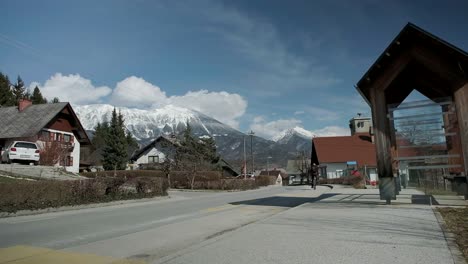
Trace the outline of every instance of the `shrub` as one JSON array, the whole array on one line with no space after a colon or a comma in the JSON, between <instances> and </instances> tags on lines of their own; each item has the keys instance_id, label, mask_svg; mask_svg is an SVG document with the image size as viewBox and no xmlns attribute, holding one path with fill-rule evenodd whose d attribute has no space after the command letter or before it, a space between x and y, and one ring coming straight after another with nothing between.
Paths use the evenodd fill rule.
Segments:
<instances>
[{"instance_id":1,"label":"shrub","mask_svg":"<svg viewBox=\"0 0 468 264\"><path fill-rule=\"evenodd\" d=\"M84 176L89 178L108 177L114 177L115 173L115 177L124 178L148 177L166 177L166 175L163 171L155 170L116 170L115 172L111 170L112 171L108 171L90 172L80 173L81 176Z\"/></svg>"},{"instance_id":2,"label":"shrub","mask_svg":"<svg viewBox=\"0 0 468 264\"><path fill-rule=\"evenodd\" d=\"M256 183L259 187L263 186L274 185L276 184L277 177L275 176L270 176L260 175L254 178Z\"/></svg>"},{"instance_id":3,"label":"shrub","mask_svg":"<svg viewBox=\"0 0 468 264\"><path fill-rule=\"evenodd\" d=\"M100 178L77 181L41 181L9 182L0 184L0 212L14 212L18 210L33 210L54 207L102 202L116 200L149 197L163 195L167 195L168 183L166 178L153 178L144 177L125 180L122 178Z\"/></svg>"}]
</instances>

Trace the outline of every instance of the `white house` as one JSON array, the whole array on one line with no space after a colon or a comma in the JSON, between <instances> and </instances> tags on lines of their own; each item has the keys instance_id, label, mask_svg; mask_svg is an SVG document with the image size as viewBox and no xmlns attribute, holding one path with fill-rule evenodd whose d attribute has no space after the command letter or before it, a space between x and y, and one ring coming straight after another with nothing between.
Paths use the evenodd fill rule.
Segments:
<instances>
[{"instance_id":1,"label":"white house","mask_svg":"<svg viewBox=\"0 0 468 264\"><path fill-rule=\"evenodd\" d=\"M59 149L60 155L54 154L58 157L56 166L63 166L67 171L79 173L80 147L84 145L90 145L90 141L76 114L69 103L65 102L60 103L42 104L32 105L31 101L23 99L19 103L19 107L0 107L0 148L6 148L14 141L27 141L36 142L41 150L41 159L46 155L44 151L53 144L56 148L56 152Z\"/></svg>"},{"instance_id":2,"label":"white house","mask_svg":"<svg viewBox=\"0 0 468 264\"><path fill-rule=\"evenodd\" d=\"M176 146L178 145L175 138L171 138L163 136L160 136L154 140L150 143L136 152L131 158L131 163L140 167L147 165L156 165L164 162L167 158L172 158L175 153Z\"/></svg>"}]
</instances>

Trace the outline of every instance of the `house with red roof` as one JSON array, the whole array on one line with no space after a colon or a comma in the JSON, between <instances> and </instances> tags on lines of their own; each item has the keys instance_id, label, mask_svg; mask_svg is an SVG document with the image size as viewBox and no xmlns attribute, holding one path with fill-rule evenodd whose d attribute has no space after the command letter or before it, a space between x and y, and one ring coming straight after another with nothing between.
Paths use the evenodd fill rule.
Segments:
<instances>
[{"instance_id":1,"label":"house with red roof","mask_svg":"<svg viewBox=\"0 0 468 264\"><path fill-rule=\"evenodd\" d=\"M373 181L377 180L376 166L377 167L375 146L373 142L373 136L371 132L371 118L363 117L360 116L350 119L350 124L351 136L315 137L312 140L312 163L319 164L321 169L320 171L321 177L332 178L337 178L346 175L346 170L360 169Z\"/></svg>"}]
</instances>

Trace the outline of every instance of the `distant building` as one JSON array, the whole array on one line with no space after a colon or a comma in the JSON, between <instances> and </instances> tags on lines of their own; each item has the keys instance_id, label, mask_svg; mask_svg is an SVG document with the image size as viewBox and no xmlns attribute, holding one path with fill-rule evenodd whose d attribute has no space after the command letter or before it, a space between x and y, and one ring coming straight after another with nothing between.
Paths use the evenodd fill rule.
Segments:
<instances>
[{"instance_id":1,"label":"distant building","mask_svg":"<svg viewBox=\"0 0 468 264\"><path fill-rule=\"evenodd\" d=\"M130 168L135 169L145 169L143 168L161 169L161 164L165 162L168 159L174 159L176 150L180 145L179 141L174 137L159 136L154 140L147 145L140 149L136 151L134 155L130 158ZM220 158L218 162L213 164L213 167L218 167L222 169L223 176L228 177L232 177L240 175L228 162L221 158Z\"/></svg>"},{"instance_id":2,"label":"distant building","mask_svg":"<svg viewBox=\"0 0 468 264\"><path fill-rule=\"evenodd\" d=\"M347 174L350 169L360 169L373 181L377 181L376 167L377 167L375 146L373 142L371 131L371 118L363 117L360 116L353 118L349 121L349 125L351 132L351 136L323 137L316 137L312 139L312 163L319 164L321 177L332 178L337 178Z\"/></svg>"},{"instance_id":3,"label":"distant building","mask_svg":"<svg viewBox=\"0 0 468 264\"><path fill-rule=\"evenodd\" d=\"M167 158L173 158L176 149L179 145L175 138L167 137L163 136L159 136L151 142L142 148L136 151L130 159L130 163L138 167L143 168L149 166L157 166L160 164L165 162Z\"/></svg>"}]
</instances>

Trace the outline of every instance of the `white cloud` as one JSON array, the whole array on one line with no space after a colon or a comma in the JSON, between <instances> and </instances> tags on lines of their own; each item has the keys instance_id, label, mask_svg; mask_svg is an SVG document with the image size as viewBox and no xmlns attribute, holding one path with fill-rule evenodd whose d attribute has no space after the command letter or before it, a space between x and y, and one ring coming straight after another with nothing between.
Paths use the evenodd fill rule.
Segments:
<instances>
[{"instance_id":1,"label":"white cloud","mask_svg":"<svg viewBox=\"0 0 468 264\"><path fill-rule=\"evenodd\" d=\"M301 115L305 113L304 111L296 111L295 110L294 115Z\"/></svg>"},{"instance_id":2,"label":"white cloud","mask_svg":"<svg viewBox=\"0 0 468 264\"><path fill-rule=\"evenodd\" d=\"M245 114L248 103L241 95L234 93L229 93L224 91L214 92L206 90L190 91L183 95L179 96L167 96L165 91L141 78L134 76L128 77L117 83L113 90L106 86L98 87L93 86L91 80L86 79L77 74L73 74L65 76L60 73L56 73L42 85L37 82L32 82L29 87L32 89L37 85L45 97L50 98L57 97L62 101L66 101L76 105L82 105L102 102L103 97L110 95L110 103L116 106L144 109L157 108L170 104L199 111L200 112L216 119L235 128L239 128L239 123L238 119Z\"/></svg>"},{"instance_id":3,"label":"white cloud","mask_svg":"<svg viewBox=\"0 0 468 264\"><path fill-rule=\"evenodd\" d=\"M346 136L350 135L350 131L349 128L336 126L327 126L325 127L320 129L314 130L311 131L314 136L318 137L337 136Z\"/></svg>"},{"instance_id":4,"label":"white cloud","mask_svg":"<svg viewBox=\"0 0 468 264\"><path fill-rule=\"evenodd\" d=\"M287 129L293 128L301 125L302 121L297 119L281 119L273 121L267 122L262 116L258 116L253 119L253 123L250 125L250 129L254 131L257 135L265 138L270 139Z\"/></svg>"},{"instance_id":5,"label":"white cloud","mask_svg":"<svg viewBox=\"0 0 468 264\"><path fill-rule=\"evenodd\" d=\"M131 76L117 83L115 88L112 93L111 99L111 103L118 106L122 106L140 108L146 108L152 106L160 106L166 104L167 100L166 93L162 91L159 87L152 84L139 77Z\"/></svg>"},{"instance_id":6,"label":"white cloud","mask_svg":"<svg viewBox=\"0 0 468 264\"><path fill-rule=\"evenodd\" d=\"M335 136L346 136L351 134L349 128L336 126L327 126L323 128L314 130L305 130L302 126L302 121L297 119L281 119L267 122L263 116L258 116L254 118L252 123L250 127L257 135L265 138L270 139L274 138L286 130L295 128L295 130L304 132L302 134L310 134L318 137Z\"/></svg>"},{"instance_id":7,"label":"white cloud","mask_svg":"<svg viewBox=\"0 0 468 264\"><path fill-rule=\"evenodd\" d=\"M247 102L243 97L238 94L225 92L226 91L216 92L210 92L206 90L201 90L199 91L190 91L182 96L172 96L168 98L168 103L183 107L191 108L214 118L235 128L239 128L239 123L237 119L243 115L247 107Z\"/></svg>"},{"instance_id":8,"label":"white cloud","mask_svg":"<svg viewBox=\"0 0 468 264\"><path fill-rule=\"evenodd\" d=\"M86 104L102 102L102 98L110 94L112 91L109 87L105 86L95 87L90 80L82 77L78 74L62 75L61 73L57 73L52 76L42 85L37 82L32 82L28 88L32 89L36 86L40 87L41 92L46 98L51 99L57 96L61 101L70 102L76 104Z\"/></svg>"}]
</instances>

